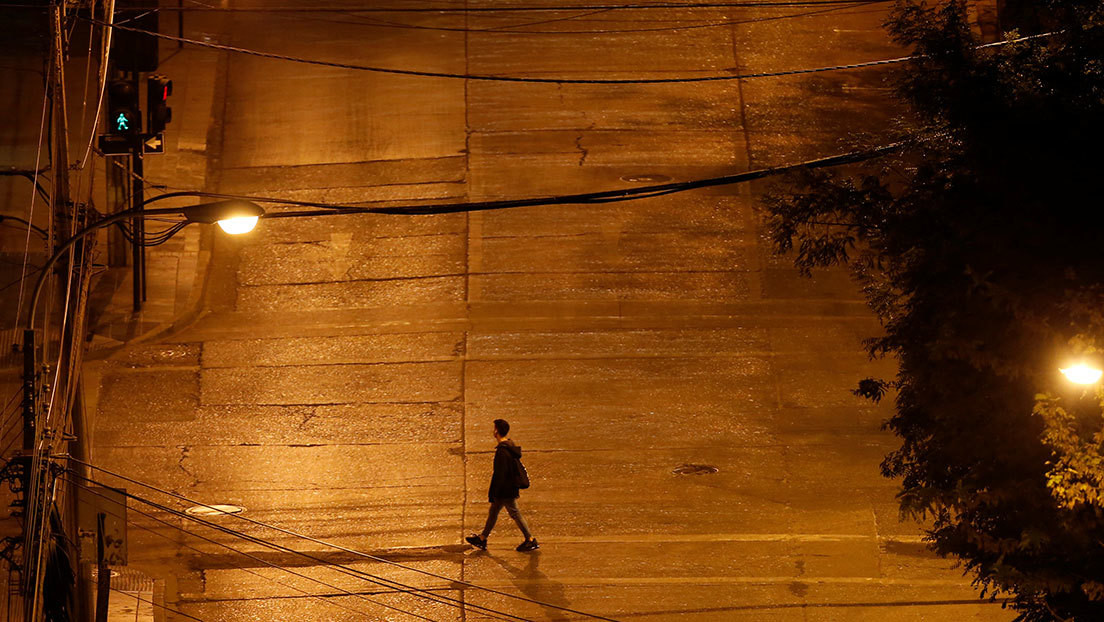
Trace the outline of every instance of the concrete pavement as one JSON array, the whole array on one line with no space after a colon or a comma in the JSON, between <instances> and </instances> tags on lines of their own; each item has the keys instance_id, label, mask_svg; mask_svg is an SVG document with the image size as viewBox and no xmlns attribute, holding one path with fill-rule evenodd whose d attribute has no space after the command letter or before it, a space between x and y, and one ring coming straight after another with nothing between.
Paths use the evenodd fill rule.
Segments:
<instances>
[{"instance_id":1,"label":"concrete pavement","mask_svg":"<svg viewBox=\"0 0 1104 622\"><path fill-rule=\"evenodd\" d=\"M349 216L270 221L244 240L215 237L203 316L182 330L120 350L105 366L97 392L96 464L205 502L242 505L244 515L448 577L555 605L619 619L848 620L1012 619L996 605L980 603L959 572L924 551L915 525L898 522L893 483L879 477L878 462L895 442L878 428L887 412L849 394L859 377L892 373L892 364L867 361L859 342L879 329L842 272L824 272L807 281L770 253L751 187L731 187L610 205L572 206L429 217ZM522 85L367 74L234 55L222 57L223 103L207 183L215 190L330 201L482 200L625 187L657 180L705 177L832 153L849 131L878 131L894 112L879 73L855 72L681 86ZM231 44L310 57L461 73L593 77L697 75L828 65L898 55L881 31L883 4L785 18L800 9L617 11L588 15L432 14L381 17L372 15L234 14L219 37ZM391 606L434 619L484 619L480 612L438 604L138 507L131 563L165 582L165 606L204 620L405 618ZM494 417L510 419L534 484L520 502L543 547L537 555L516 554L512 523L502 516L487 553L468 551L461 538L483 524ZM321 558L528 619L577 619L574 615L357 558L301 539L221 518L223 523Z\"/></svg>"}]
</instances>

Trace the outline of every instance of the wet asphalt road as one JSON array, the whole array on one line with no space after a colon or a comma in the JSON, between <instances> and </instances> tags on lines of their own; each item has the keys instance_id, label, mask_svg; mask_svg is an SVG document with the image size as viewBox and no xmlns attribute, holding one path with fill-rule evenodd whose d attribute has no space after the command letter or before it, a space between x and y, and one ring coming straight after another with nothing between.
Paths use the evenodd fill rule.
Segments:
<instances>
[{"instance_id":1,"label":"wet asphalt road","mask_svg":"<svg viewBox=\"0 0 1104 622\"><path fill-rule=\"evenodd\" d=\"M771 256L751 187L706 190L621 204L547 207L441 216L339 216L268 221L243 240L216 239L205 315L184 331L122 351L109 363L99 393L94 457L99 464L201 501L245 506L245 516L434 573L562 607L628 620L1006 620L999 606L980 604L959 572L923 551L915 525L898 523L893 483L880 478L877 464L895 442L878 428L887 412L849 394L858 378L893 372L892 364L868 361L859 342L879 329L842 272L801 279L785 260ZM894 111L879 70L682 85L533 85L395 76L227 54L215 89L224 104L211 150L211 190L335 202L473 201L609 189L711 176L836 153L848 132L881 130ZM829 10L801 7L464 14L235 13L222 20L219 42L311 58L458 73L609 78L714 75L840 64L899 55L879 28L887 7L875 5ZM489 619L326 568L334 562L527 619L579 619L573 613L471 589L222 517L216 521L317 557L273 551L153 511L130 530L132 565L165 582L166 605L203 620L299 620L414 619L396 608L436 620ZM514 553L519 537L504 514L485 554L468 550L461 538L483 525L492 448L491 420L509 419L534 483L520 503L542 546L539 554ZM683 465L705 465L705 474L676 474Z\"/></svg>"}]
</instances>

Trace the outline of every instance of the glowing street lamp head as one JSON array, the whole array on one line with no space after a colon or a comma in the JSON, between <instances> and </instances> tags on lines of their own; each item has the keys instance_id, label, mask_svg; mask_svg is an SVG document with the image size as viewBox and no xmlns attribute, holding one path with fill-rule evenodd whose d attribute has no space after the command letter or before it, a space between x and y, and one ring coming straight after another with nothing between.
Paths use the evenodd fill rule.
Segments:
<instances>
[{"instance_id":1,"label":"glowing street lamp head","mask_svg":"<svg viewBox=\"0 0 1104 622\"><path fill-rule=\"evenodd\" d=\"M234 199L229 200L190 206L183 209L184 216L190 221L209 224L217 223L224 232L235 235L249 232L253 229L264 212L260 206L248 201Z\"/></svg>"},{"instance_id":2,"label":"glowing street lamp head","mask_svg":"<svg viewBox=\"0 0 1104 622\"><path fill-rule=\"evenodd\" d=\"M1089 385L1097 383L1104 374L1104 371L1094 366L1079 363L1066 368L1060 369L1067 379L1076 384Z\"/></svg>"},{"instance_id":3,"label":"glowing street lamp head","mask_svg":"<svg viewBox=\"0 0 1104 622\"><path fill-rule=\"evenodd\" d=\"M259 219L259 216L238 216L224 219L217 221L218 226L226 233L235 235L247 233L255 227Z\"/></svg>"}]
</instances>

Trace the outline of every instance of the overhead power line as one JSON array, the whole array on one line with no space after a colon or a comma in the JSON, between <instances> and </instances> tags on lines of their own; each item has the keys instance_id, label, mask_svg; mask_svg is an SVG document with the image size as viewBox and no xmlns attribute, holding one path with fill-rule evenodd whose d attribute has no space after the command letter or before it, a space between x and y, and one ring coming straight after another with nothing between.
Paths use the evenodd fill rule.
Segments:
<instances>
[{"instance_id":1,"label":"overhead power line","mask_svg":"<svg viewBox=\"0 0 1104 622\"><path fill-rule=\"evenodd\" d=\"M222 7L205 5L197 6L169 6L127 7L133 10L159 10L163 12L275 13L454 13L458 14L487 13L554 12L591 11L721 9L788 7L799 7L864 4L870 0L748 0L742 2L638 3L618 4L550 5L467 7L368 7L333 6L306 7L298 6L264 7ZM38 5L7 5L22 8L42 8Z\"/></svg>"},{"instance_id":2,"label":"overhead power line","mask_svg":"<svg viewBox=\"0 0 1104 622\"><path fill-rule=\"evenodd\" d=\"M186 618L198 622L207 622L202 619L170 607L159 603L153 600L142 598L133 592L120 590L115 588L110 588L111 590L120 594L128 596L142 603L148 604L152 606Z\"/></svg>"},{"instance_id":3,"label":"overhead power line","mask_svg":"<svg viewBox=\"0 0 1104 622\"><path fill-rule=\"evenodd\" d=\"M226 549L261 564L323 586L348 596L362 598L373 604L388 607L369 598L364 594L353 592L284 566L280 566L261 557L168 522L130 505L127 512L134 512L144 517L185 534ZM308 597L314 598L328 605L337 607L365 617L372 617L368 613L306 591L293 585L289 585L240 565L235 565L238 569L250 574L296 591ZM76 480L85 479L90 482L95 481L71 472L69 482L86 490L91 494L108 500L108 497L98 492L90 485ZM140 524L128 517L127 522L143 530L166 539L176 544L180 544L170 536ZM211 553L190 545L184 541L183 546L202 555L213 557ZM434 621L411 612L396 608L393 609L430 622ZM171 515L177 515L174 510L169 510Z\"/></svg>"},{"instance_id":4,"label":"overhead power line","mask_svg":"<svg viewBox=\"0 0 1104 622\"><path fill-rule=\"evenodd\" d=\"M632 85L717 82L772 77L778 77L867 68L902 63L920 59L922 55L914 55L846 64L818 67L743 74L664 78L598 79L583 78L498 76L483 74L464 74L381 67L298 57L169 35L105 22L91 18L82 18L106 27L141 33L162 39L208 48L272 59L321 66L386 74L499 82L549 84ZM1058 33L1052 32L976 46L976 49L996 47L1041 37L1051 36Z\"/></svg>"},{"instance_id":5,"label":"overhead power line","mask_svg":"<svg viewBox=\"0 0 1104 622\"><path fill-rule=\"evenodd\" d=\"M574 21L580 18L606 12L597 11L562 19L511 25L502 27L478 28L435 26L397 22L364 16L353 16L357 21L317 17L313 18L302 18L283 15L276 16L298 21L305 19L352 26L365 26L375 28L384 28L437 31L463 33L525 35L589 35L626 34L656 32L672 32L713 28L758 23L824 15L854 8L860 8L868 5L883 4L892 0L869 0L860 4L844 5L834 5L828 8L776 15L729 19L693 24L669 26L655 26L635 28L614 28L535 30L528 29L529 26L558 21L572 21L576 23L591 23L587 21Z\"/></svg>"},{"instance_id":6,"label":"overhead power line","mask_svg":"<svg viewBox=\"0 0 1104 622\"><path fill-rule=\"evenodd\" d=\"M737 184L775 176L802 169L810 170L856 163L882 156L904 147L905 142L896 142L867 150L836 155L798 163L743 172L732 175L614 190L543 197L492 201L396 206L368 206L340 205L247 195L219 194L204 194L216 198L239 199L302 207L313 207L321 209L266 213L262 218L273 219L347 214L430 215L484 211L552 205L583 205L613 203L651 198L703 188ZM186 192L171 192L157 197L166 199L190 194Z\"/></svg>"},{"instance_id":7,"label":"overhead power line","mask_svg":"<svg viewBox=\"0 0 1104 622\"><path fill-rule=\"evenodd\" d=\"M26 232L22 266L20 276L20 283L18 300L16 305L14 325L18 326L20 320L25 287L24 286L27 276L27 266L30 253L30 242L32 227L30 223L34 220L36 194L42 190L38 182L38 177L43 170L40 166L42 148L46 131L46 121L50 103L49 90L44 88L42 108L34 165L30 179L34 189L31 194L27 218L28 224ZM13 171L13 174L22 174L22 172Z\"/></svg>"},{"instance_id":8,"label":"overhead power line","mask_svg":"<svg viewBox=\"0 0 1104 622\"><path fill-rule=\"evenodd\" d=\"M25 219L17 216L0 214L0 224L2 224L6 221L11 221L16 223L20 223L31 229L38 235L43 238L48 238L48 232L40 227L37 226Z\"/></svg>"},{"instance_id":9,"label":"overhead power line","mask_svg":"<svg viewBox=\"0 0 1104 622\"><path fill-rule=\"evenodd\" d=\"M432 590L411 585L336 563L329 562L317 556L266 540L164 505L127 491L120 491L124 496L182 519L198 523L220 532L278 551L298 556L339 573L366 581L395 592L410 595L434 603L461 609L470 608L492 618L502 620L515 620L519 622L534 622L525 618L472 603L465 603L458 599L436 593ZM419 618L428 622L434 622L430 619L384 603L368 599L374 604ZM70 471L70 475L77 477L97 486L106 486L106 484ZM139 484L151 489L172 496L177 495L146 484ZM224 515L228 513L198 502L189 502L218 511ZM125 480L124 476L114 475Z\"/></svg>"},{"instance_id":10,"label":"overhead power line","mask_svg":"<svg viewBox=\"0 0 1104 622\"><path fill-rule=\"evenodd\" d=\"M68 457L74 462L87 466L92 469L176 499L229 515L233 519L242 521L332 549L423 575L443 580L455 584L560 611L607 622L619 622L614 619L553 604L468 582L425 570L413 567L391 560L336 544L238 514L229 514L209 505L75 458ZM250 540L324 563L320 558L239 532L234 532ZM379 580L396 582L342 566L335 565L340 568ZM204 523L223 530L229 529L219 525L198 519ZM516 619L525 619L503 612L496 613ZM465 607L481 608L464 602ZM196 516L184 515L191 520L197 520Z\"/></svg>"},{"instance_id":11,"label":"overhead power line","mask_svg":"<svg viewBox=\"0 0 1104 622\"><path fill-rule=\"evenodd\" d=\"M906 142L895 142L866 150L846 153L791 164L748 171L731 175L605 191L494 201L375 207L361 205L337 204L252 195L204 192L182 188L153 197L147 204L172 198L201 196L224 199L238 199L270 204L317 208L312 210L268 212L261 218L272 219L354 214L427 215L497 210L524 207L559 205L601 204L645 199L702 188L738 184L783 174L797 170L825 168L861 162L888 154L904 146ZM161 185L127 170L129 175L154 185Z\"/></svg>"},{"instance_id":12,"label":"overhead power line","mask_svg":"<svg viewBox=\"0 0 1104 622\"><path fill-rule=\"evenodd\" d=\"M901 63L914 60L917 56L910 56L839 65L758 73L667 78L599 79L554 77L548 78L467 74L390 68L305 58L180 37L104 22L90 18L83 18L107 27L146 34L158 38L208 48L272 59L321 66L386 74L499 82L549 84L632 85L718 82L770 77L777 77L864 68Z\"/></svg>"}]
</instances>

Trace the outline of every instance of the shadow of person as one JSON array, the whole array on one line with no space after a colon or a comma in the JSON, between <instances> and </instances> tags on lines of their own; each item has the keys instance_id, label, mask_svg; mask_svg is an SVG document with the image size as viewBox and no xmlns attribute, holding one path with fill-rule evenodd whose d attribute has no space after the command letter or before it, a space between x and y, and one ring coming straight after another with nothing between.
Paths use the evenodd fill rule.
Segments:
<instances>
[{"instance_id":1,"label":"shadow of person","mask_svg":"<svg viewBox=\"0 0 1104 622\"><path fill-rule=\"evenodd\" d=\"M526 554L527 562L525 566L516 566L497 556L491 555L487 556L509 573L511 580L520 592L529 598L555 607L542 606L547 616L547 620L557 622L569 620L564 611L554 608L559 607L569 608L571 604L566 597L565 589L562 584L551 579L544 573L539 570L541 552L537 550Z\"/></svg>"}]
</instances>

